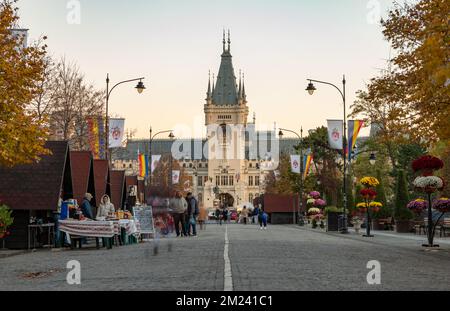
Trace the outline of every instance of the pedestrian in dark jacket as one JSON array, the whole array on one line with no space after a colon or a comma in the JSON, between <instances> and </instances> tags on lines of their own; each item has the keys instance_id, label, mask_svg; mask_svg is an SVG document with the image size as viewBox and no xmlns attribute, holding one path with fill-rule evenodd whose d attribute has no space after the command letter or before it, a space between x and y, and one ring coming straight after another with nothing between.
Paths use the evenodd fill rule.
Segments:
<instances>
[{"instance_id":1,"label":"pedestrian in dark jacket","mask_svg":"<svg viewBox=\"0 0 450 311\"><path fill-rule=\"evenodd\" d=\"M86 218L90 219L94 219L92 209L90 202L92 199L93 198L91 194L90 193L86 193L84 197L83 201L80 207L81 211Z\"/></svg>"},{"instance_id":2,"label":"pedestrian in dark jacket","mask_svg":"<svg viewBox=\"0 0 450 311\"><path fill-rule=\"evenodd\" d=\"M192 194L193 193L188 193L186 197L187 205L188 205L187 210L187 218L186 225L187 229L186 232L187 232L190 237L191 235L191 227L192 229L192 236L197 236L196 223L199 212L199 210L198 203L196 199Z\"/></svg>"},{"instance_id":3,"label":"pedestrian in dark jacket","mask_svg":"<svg viewBox=\"0 0 450 311\"><path fill-rule=\"evenodd\" d=\"M222 214L222 218L225 224L227 223L228 219L228 208L225 206L223 209Z\"/></svg>"},{"instance_id":4,"label":"pedestrian in dark jacket","mask_svg":"<svg viewBox=\"0 0 450 311\"><path fill-rule=\"evenodd\" d=\"M268 214L266 213L261 209L259 211L258 219L260 226L261 231L263 229L265 229L266 231L267 227Z\"/></svg>"}]
</instances>

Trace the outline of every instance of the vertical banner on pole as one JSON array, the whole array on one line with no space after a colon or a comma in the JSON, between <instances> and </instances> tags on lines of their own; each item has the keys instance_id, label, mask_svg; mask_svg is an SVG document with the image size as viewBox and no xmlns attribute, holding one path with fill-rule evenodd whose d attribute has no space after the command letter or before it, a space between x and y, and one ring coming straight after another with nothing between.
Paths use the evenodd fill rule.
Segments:
<instances>
[{"instance_id":1,"label":"vertical banner on pole","mask_svg":"<svg viewBox=\"0 0 450 311\"><path fill-rule=\"evenodd\" d=\"M100 159L106 159L106 150L105 145L106 147L105 134L106 133L105 126L105 118L101 117L99 117L97 118L98 130L99 150L99 155Z\"/></svg>"},{"instance_id":2,"label":"vertical banner on pole","mask_svg":"<svg viewBox=\"0 0 450 311\"><path fill-rule=\"evenodd\" d=\"M294 173L300 174L300 155L292 155L290 156L291 160L291 171Z\"/></svg>"},{"instance_id":3,"label":"vertical banner on pole","mask_svg":"<svg viewBox=\"0 0 450 311\"><path fill-rule=\"evenodd\" d=\"M343 148L343 121L341 120L327 120L328 126L328 136L329 144L330 148L340 150L344 149Z\"/></svg>"},{"instance_id":4,"label":"vertical banner on pole","mask_svg":"<svg viewBox=\"0 0 450 311\"><path fill-rule=\"evenodd\" d=\"M110 119L109 134L109 148L117 148L122 147L124 132L125 119Z\"/></svg>"},{"instance_id":5,"label":"vertical banner on pole","mask_svg":"<svg viewBox=\"0 0 450 311\"><path fill-rule=\"evenodd\" d=\"M88 139L91 152L92 151L94 159L105 159L105 136L104 138L105 131L104 118L100 117L87 117L88 133Z\"/></svg>"},{"instance_id":6,"label":"vertical banner on pole","mask_svg":"<svg viewBox=\"0 0 450 311\"><path fill-rule=\"evenodd\" d=\"M347 154L348 152L348 159L351 160L353 150L354 150L359 133L364 124L364 122L359 120L349 120L348 125L348 138L349 140Z\"/></svg>"},{"instance_id":7,"label":"vertical banner on pole","mask_svg":"<svg viewBox=\"0 0 450 311\"><path fill-rule=\"evenodd\" d=\"M305 155L304 160L304 169L305 167L304 176L302 177L306 178L308 175L310 171L312 162L313 160L313 154L311 153L307 155Z\"/></svg>"},{"instance_id":8,"label":"vertical banner on pole","mask_svg":"<svg viewBox=\"0 0 450 311\"><path fill-rule=\"evenodd\" d=\"M144 178L148 176L148 159L144 154L140 154L138 155L139 169L139 176Z\"/></svg>"}]
</instances>

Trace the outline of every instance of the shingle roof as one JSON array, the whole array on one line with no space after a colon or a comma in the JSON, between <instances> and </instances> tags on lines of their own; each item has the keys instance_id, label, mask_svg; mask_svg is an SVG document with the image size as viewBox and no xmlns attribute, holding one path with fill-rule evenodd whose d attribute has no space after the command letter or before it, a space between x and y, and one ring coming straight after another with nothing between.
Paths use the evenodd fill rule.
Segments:
<instances>
[{"instance_id":1,"label":"shingle roof","mask_svg":"<svg viewBox=\"0 0 450 311\"><path fill-rule=\"evenodd\" d=\"M107 186L109 179L109 165L107 160L94 160L94 171L95 187L96 197L95 195L96 206L98 207L101 199L104 194L108 194L107 192L108 188Z\"/></svg>"},{"instance_id":2,"label":"shingle roof","mask_svg":"<svg viewBox=\"0 0 450 311\"><path fill-rule=\"evenodd\" d=\"M88 192L88 188L91 169L92 161L92 153L89 151L70 151L71 163L71 168L73 188L73 196L78 202L82 202L85 193Z\"/></svg>"},{"instance_id":3,"label":"shingle roof","mask_svg":"<svg viewBox=\"0 0 450 311\"><path fill-rule=\"evenodd\" d=\"M59 198L59 193L61 188L65 188L66 196L72 196L72 186L70 176L70 158L68 154L69 150L68 142L62 141L48 141L44 146L53 153L50 155L42 156L41 160L32 164L20 165L10 168L0 167L0 201L15 210L56 210ZM62 184L66 180L65 185Z\"/></svg>"},{"instance_id":4,"label":"shingle roof","mask_svg":"<svg viewBox=\"0 0 450 311\"><path fill-rule=\"evenodd\" d=\"M121 209L122 209L123 205L123 197L125 193L125 171L111 171L110 174L111 196L111 201L114 205L116 209L116 210Z\"/></svg>"}]
</instances>

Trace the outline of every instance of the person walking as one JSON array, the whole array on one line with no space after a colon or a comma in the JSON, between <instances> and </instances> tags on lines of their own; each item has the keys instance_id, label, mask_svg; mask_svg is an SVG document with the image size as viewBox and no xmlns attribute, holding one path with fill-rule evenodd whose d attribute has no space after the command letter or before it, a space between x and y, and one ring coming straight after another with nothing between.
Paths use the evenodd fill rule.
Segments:
<instances>
[{"instance_id":1,"label":"person walking","mask_svg":"<svg viewBox=\"0 0 450 311\"><path fill-rule=\"evenodd\" d=\"M175 196L176 197L171 198L169 202L169 205L173 213L174 223L175 228L177 236L179 238L180 234L183 236L187 236L185 222L186 222L185 218L185 214L187 210L187 203L185 199L183 197L180 191L176 191ZM180 232L180 225L181 226L181 234Z\"/></svg>"},{"instance_id":2,"label":"person walking","mask_svg":"<svg viewBox=\"0 0 450 311\"><path fill-rule=\"evenodd\" d=\"M105 194L102 198L101 201L100 205L97 211L96 219L100 219L104 218L105 219L109 217L113 217L115 212L115 208L113 204L111 202L109 196Z\"/></svg>"},{"instance_id":3,"label":"person walking","mask_svg":"<svg viewBox=\"0 0 450 311\"><path fill-rule=\"evenodd\" d=\"M219 226L219 223L221 226L221 211L219 207L217 207L215 213L216 222Z\"/></svg>"},{"instance_id":4,"label":"person walking","mask_svg":"<svg viewBox=\"0 0 450 311\"><path fill-rule=\"evenodd\" d=\"M260 207L258 207L258 206L254 208L252 215L252 222L253 224L257 224L258 223L258 219L259 215Z\"/></svg>"},{"instance_id":5,"label":"person walking","mask_svg":"<svg viewBox=\"0 0 450 311\"><path fill-rule=\"evenodd\" d=\"M191 192L189 192L186 197L187 205L187 217L188 217L186 222L187 230L186 230L188 235L191 236L191 228L192 230L192 236L197 236L196 224L196 220L198 216L199 213L198 202Z\"/></svg>"},{"instance_id":6,"label":"person walking","mask_svg":"<svg viewBox=\"0 0 450 311\"><path fill-rule=\"evenodd\" d=\"M241 218L244 224L247 225L248 217L248 208L247 210L246 206L244 206L242 211L241 212Z\"/></svg>"},{"instance_id":7,"label":"person walking","mask_svg":"<svg viewBox=\"0 0 450 311\"><path fill-rule=\"evenodd\" d=\"M259 213L258 220L260 225L260 229L263 230L263 229L266 230L267 228L267 226L268 214L266 213L261 209L260 208Z\"/></svg>"},{"instance_id":8,"label":"person walking","mask_svg":"<svg viewBox=\"0 0 450 311\"><path fill-rule=\"evenodd\" d=\"M225 224L227 224L228 216L228 209L225 205L222 212L222 218Z\"/></svg>"}]
</instances>

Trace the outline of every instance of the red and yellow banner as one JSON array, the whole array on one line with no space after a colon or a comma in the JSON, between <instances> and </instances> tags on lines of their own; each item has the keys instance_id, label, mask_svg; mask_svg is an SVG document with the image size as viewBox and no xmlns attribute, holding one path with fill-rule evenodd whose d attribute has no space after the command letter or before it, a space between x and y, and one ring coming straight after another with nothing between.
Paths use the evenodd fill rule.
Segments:
<instances>
[{"instance_id":1,"label":"red and yellow banner","mask_svg":"<svg viewBox=\"0 0 450 311\"><path fill-rule=\"evenodd\" d=\"M103 117L87 117L88 133L88 139L91 152L92 151L94 159L105 159L106 156L105 151L105 123Z\"/></svg>"},{"instance_id":2,"label":"red and yellow banner","mask_svg":"<svg viewBox=\"0 0 450 311\"><path fill-rule=\"evenodd\" d=\"M139 176L144 178L148 176L148 159L144 154L140 154L138 155L139 169Z\"/></svg>"},{"instance_id":3,"label":"red and yellow banner","mask_svg":"<svg viewBox=\"0 0 450 311\"><path fill-rule=\"evenodd\" d=\"M305 179L308 175L310 171L312 162L313 160L313 155L312 153L310 154L305 156L304 163L305 170L304 171L304 177Z\"/></svg>"},{"instance_id":4,"label":"red and yellow banner","mask_svg":"<svg viewBox=\"0 0 450 311\"><path fill-rule=\"evenodd\" d=\"M354 150L359 133L364 124L364 122L359 120L350 120L348 123L348 150L346 150L346 151L348 155L350 161L352 156L352 151Z\"/></svg>"}]
</instances>

